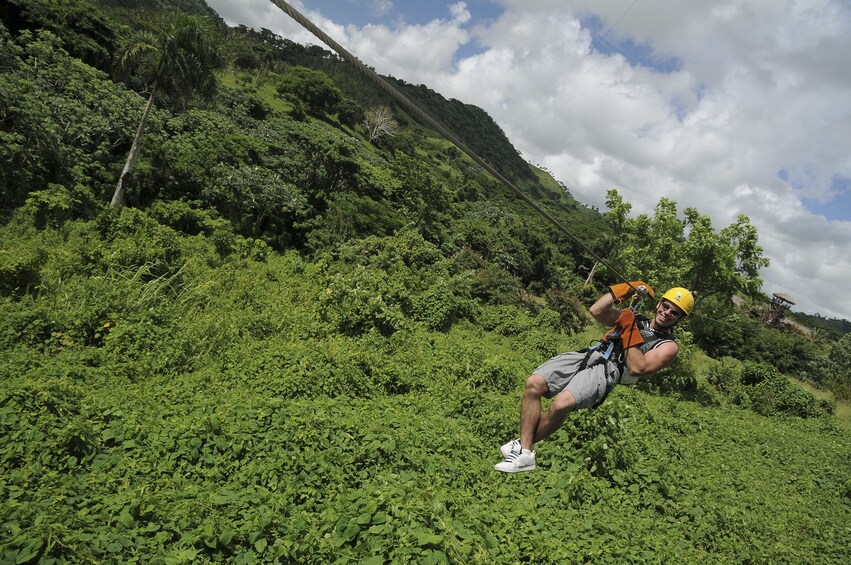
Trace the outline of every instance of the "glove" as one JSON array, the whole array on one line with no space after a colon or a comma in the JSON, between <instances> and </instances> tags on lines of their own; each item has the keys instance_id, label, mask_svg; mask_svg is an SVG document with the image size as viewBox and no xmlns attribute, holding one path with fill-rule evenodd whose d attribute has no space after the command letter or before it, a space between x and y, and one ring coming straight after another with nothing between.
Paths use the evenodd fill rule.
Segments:
<instances>
[{"instance_id":1,"label":"glove","mask_svg":"<svg viewBox=\"0 0 851 565\"><path fill-rule=\"evenodd\" d=\"M604 339L613 332L617 332L620 336L621 343L624 349L638 346L644 343L644 339L641 335L639 330L635 322L635 315L633 311L629 309L624 309L621 312L615 324L615 327L607 333Z\"/></svg>"},{"instance_id":2,"label":"glove","mask_svg":"<svg viewBox=\"0 0 851 565\"><path fill-rule=\"evenodd\" d=\"M655 293L650 285L642 281L632 281L629 283L620 283L609 287L616 301L621 301L632 295L635 289L637 289L641 295L643 289L645 294L649 294L651 298L655 298Z\"/></svg>"}]
</instances>

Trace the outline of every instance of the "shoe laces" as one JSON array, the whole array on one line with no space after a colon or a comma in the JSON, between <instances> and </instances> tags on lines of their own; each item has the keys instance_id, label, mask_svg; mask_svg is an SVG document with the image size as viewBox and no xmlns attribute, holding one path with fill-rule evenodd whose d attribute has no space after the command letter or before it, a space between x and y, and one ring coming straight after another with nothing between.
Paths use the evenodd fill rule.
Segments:
<instances>
[{"instance_id":1,"label":"shoe laces","mask_svg":"<svg viewBox=\"0 0 851 565\"><path fill-rule=\"evenodd\" d=\"M504 461L507 462L513 462L520 458L522 454L522 451L512 451L505 457Z\"/></svg>"}]
</instances>

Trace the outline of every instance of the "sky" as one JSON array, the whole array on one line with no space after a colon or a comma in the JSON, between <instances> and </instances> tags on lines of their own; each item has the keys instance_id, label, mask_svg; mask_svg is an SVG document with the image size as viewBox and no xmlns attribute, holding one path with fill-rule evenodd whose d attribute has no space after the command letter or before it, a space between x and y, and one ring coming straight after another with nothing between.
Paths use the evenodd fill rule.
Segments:
<instances>
[{"instance_id":1,"label":"sky","mask_svg":"<svg viewBox=\"0 0 851 565\"><path fill-rule=\"evenodd\" d=\"M764 293L787 293L796 303L792 310L851 320L851 28L851 1L841 0L551 0L289 0L290 4L377 73L424 85L446 96L482 108L496 121L526 160L547 170L580 201L603 211L606 191L614 187L633 205L633 214L652 213L661 196L675 201L680 212L691 206L711 218L718 232L744 214L757 229L769 266L761 272ZM263 28L302 44L323 45L269 0L206 0L229 24Z\"/></svg>"}]
</instances>

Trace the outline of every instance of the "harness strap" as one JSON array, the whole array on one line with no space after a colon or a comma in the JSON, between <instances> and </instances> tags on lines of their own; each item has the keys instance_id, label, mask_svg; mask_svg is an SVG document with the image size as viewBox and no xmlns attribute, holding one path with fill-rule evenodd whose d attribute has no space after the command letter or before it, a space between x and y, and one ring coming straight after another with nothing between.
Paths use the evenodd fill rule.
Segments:
<instances>
[{"instance_id":1,"label":"harness strap","mask_svg":"<svg viewBox=\"0 0 851 565\"><path fill-rule=\"evenodd\" d=\"M580 372L591 366L602 364L605 376L607 376L608 370L608 363L615 348L615 343L619 341L619 335L615 332L613 332L589 348L579 351L586 354L580 364L577 372ZM616 383L610 381L606 377L606 389L604 394L601 399L594 404L593 408L599 407L605 400L613 389ZM601 351L605 345L605 348L595 362L588 364L593 353Z\"/></svg>"}]
</instances>

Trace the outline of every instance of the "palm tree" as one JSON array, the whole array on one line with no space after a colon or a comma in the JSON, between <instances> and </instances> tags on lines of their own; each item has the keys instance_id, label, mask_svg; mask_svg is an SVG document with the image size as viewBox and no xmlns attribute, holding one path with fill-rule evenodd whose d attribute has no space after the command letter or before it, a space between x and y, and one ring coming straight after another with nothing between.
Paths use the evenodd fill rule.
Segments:
<instances>
[{"instance_id":1,"label":"palm tree","mask_svg":"<svg viewBox=\"0 0 851 565\"><path fill-rule=\"evenodd\" d=\"M136 69L147 87L148 97L137 130L110 204L114 211L118 211L123 204L127 180L135 165L140 149L148 118L156 96L161 93L168 93L177 97L184 107L195 92L208 97L215 89L214 69L221 63L210 26L205 19L180 14L158 34L143 32L122 48L116 59L116 67L119 73L126 75Z\"/></svg>"}]
</instances>

